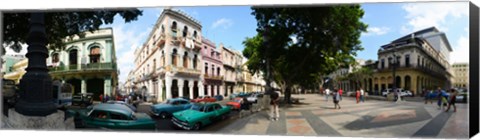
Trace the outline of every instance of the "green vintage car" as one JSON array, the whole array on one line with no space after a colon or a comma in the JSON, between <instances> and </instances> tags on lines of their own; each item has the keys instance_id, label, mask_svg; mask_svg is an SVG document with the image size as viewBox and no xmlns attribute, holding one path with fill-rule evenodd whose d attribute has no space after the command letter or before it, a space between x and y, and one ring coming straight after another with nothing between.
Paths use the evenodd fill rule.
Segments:
<instances>
[{"instance_id":1,"label":"green vintage car","mask_svg":"<svg viewBox=\"0 0 480 140\"><path fill-rule=\"evenodd\" d=\"M220 104L216 103L197 103L192 105L190 109L174 113L172 119L173 124L178 127L183 129L190 130L198 130L202 127L210 124L216 121L222 120L226 119L227 115L231 112L231 108L227 106L221 106Z\"/></svg>"},{"instance_id":2,"label":"green vintage car","mask_svg":"<svg viewBox=\"0 0 480 140\"><path fill-rule=\"evenodd\" d=\"M156 123L150 116L145 113L134 113L131 109L124 105L118 104L98 104L96 105L90 106L84 109L79 109L75 110L71 109L67 110L70 115L75 117L75 126L78 128L86 127L87 128L94 128L117 129L137 129L156 130Z\"/></svg>"}]
</instances>

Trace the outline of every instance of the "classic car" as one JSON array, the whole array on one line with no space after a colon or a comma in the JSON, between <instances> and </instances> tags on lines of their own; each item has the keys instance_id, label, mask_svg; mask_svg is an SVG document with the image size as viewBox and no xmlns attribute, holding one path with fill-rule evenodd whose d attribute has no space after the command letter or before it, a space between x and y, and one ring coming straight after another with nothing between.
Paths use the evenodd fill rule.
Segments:
<instances>
[{"instance_id":1,"label":"classic car","mask_svg":"<svg viewBox=\"0 0 480 140\"><path fill-rule=\"evenodd\" d=\"M218 101L222 101L224 98L222 95L218 94L219 95L215 95L214 98Z\"/></svg>"},{"instance_id":2,"label":"classic car","mask_svg":"<svg viewBox=\"0 0 480 140\"><path fill-rule=\"evenodd\" d=\"M106 102L108 104L118 104L126 106L132 110L132 111L137 112L137 108L130 104L128 104L123 101L114 101L111 100Z\"/></svg>"},{"instance_id":3,"label":"classic car","mask_svg":"<svg viewBox=\"0 0 480 140\"><path fill-rule=\"evenodd\" d=\"M236 97L238 98L234 98L232 101L228 102L227 103L226 105L231 107L231 109L238 110L241 108L241 103L243 99L244 98Z\"/></svg>"},{"instance_id":4,"label":"classic car","mask_svg":"<svg viewBox=\"0 0 480 140\"><path fill-rule=\"evenodd\" d=\"M216 102L216 99L207 95L208 96L200 96L195 99L193 99L190 101L196 103L201 102Z\"/></svg>"},{"instance_id":5,"label":"classic car","mask_svg":"<svg viewBox=\"0 0 480 140\"><path fill-rule=\"evenodd\" d=\"M226 119L231 110L230 107L226 106L221 106L220 104L216 103L197 103L192 105L190 109L174 113L172 119L173 125L179 128L180 128L188 130L198 130L205 126L217 121Z\"/></svg>"},{"instance_id":6,"label":"classic car","mask_svg":"<svg viewBox=\"0 0 480 140\"><path fill-rule=\"evenodd\" d=\"M250 96L248 97L247 98L248 101L253 103L257 103L258 99L258 97L263 97L263 94L255 93Z\"/></svg>"},{"instance_id":7,"label":"classic car","mask_svg":"<svg viewBox=\"0 0 480 140\"><path fill-rule=\"evenodd\" d=\"M238 95L238 93L234 93L229 95L229 99L231 100L235 99Z\"/></svg>"},{"instance_id":8,"label":"classic car","mask_svg":"<svg viewBox=\"0 0 480 140\"><path fill-rule=\"evenodd\" d=\"M174 99L169 99L165 102L164 103L156 104L151 106L151 111L150 113L156 116L161 116L159 117L164 118L171 117L172 113L173 113L184 110L189 109L192 105L189 101L182 98L172 98Z\"/></svg>"},{"instance_id":9,"label":"classic car","mask_svg":"<svg viewBox=\"0 0 480 140\"><path fill-rule=\"evenodd\" d=\"M96 105L90 106L85 109L76 109L78 110L71 109L67 110L68 115L74 116L75 127L79 128L83 127L90 128L95 128L118 129L148 129L152 130L156 129L156 122L149 116L145 113L136 113L126 106L118 104L106 104L102 103Z\"/></svg>"},{"instance_id":10,"label":"classic car","mask_svg":"<svg viewBox=\"0 0 480 140\"><path fill-rule=\"evenodd\" d=\"M88 106L93 104L93 93L82 93L79 95L73 95L72 100L72 106Z\"/></svg>"}]
</instances>

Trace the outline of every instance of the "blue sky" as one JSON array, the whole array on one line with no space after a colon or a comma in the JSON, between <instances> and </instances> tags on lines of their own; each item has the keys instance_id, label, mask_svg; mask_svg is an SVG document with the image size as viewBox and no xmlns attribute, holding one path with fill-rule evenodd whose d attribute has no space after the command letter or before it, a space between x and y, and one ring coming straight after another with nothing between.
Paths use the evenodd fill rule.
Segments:
<instances>
[{"instance_id":1,"label":"blue sky","mask_svg":"<svg viewBox=\"0 0 480 140\"><path fill-rule=\"evenodd\" d=\"M357 58L377 60L377 53L379 46L386 44L395 39L415 31L434 26L445 32L454 51L451 54L451 63L456 62L468 62L468 42L468 2L451 2L449 3L378 3L362 4L365 14L361 20L369 25L368 33L363 33L361 39L364 50L357 53ZM241 51L244 47L241 42L247 37L253 37L256 33L256 21L253 15L251 15L252 10L247 6L210 6L208 7L174 7L172 8L180 9L201 22L203 37L206 37L218 45L222 43L226 46ZM143 16L134 22L126 24L118 17L113 25L107 25L104 27L113 27L118 59L117 62L120 66L120 82L124 81L128 73L133 67L133 62L134 58L133 51L143 43L151 28L161 13L162 8L144 8Z\"/></svg>"},{"instance_id":2,"label":"blue sky","mask_svg":"<svg viewBox=\"0 0 480 140\"><path fill-rule=\"evenodd\" d=\"M415 31L434 26L446 33L448 39L454 51L449 55L451 56L450 63L457 62L468 62L469 39L468 32L468 2L451 2L445 3L432 2L428 3L376 3L362 4L365 14L362 21L369 25L368 33L363 33L360 39L364 50L357 53L357 58L376 60L378 48L382 45L387 44L395 39ZM203 37L206 37L218 45L222 43L226 46L241 51L244 47L241 42L247 37L253 37L256 33L256 21L249 6L211 6L207 7L172 7L176 9L180 9L201 22ZM104 27L113 27L116 50L117 60L120 70L120 82L123 82L131 69L133 70L134 50L142 45L151 30L153 25L163 10L161 7L155 8L142 8L144 14L136 21L125 24L119 16L116 17L114 24L102 26ZM25 53L26 49L21 52Z\"/></svg>"}]
</instances>

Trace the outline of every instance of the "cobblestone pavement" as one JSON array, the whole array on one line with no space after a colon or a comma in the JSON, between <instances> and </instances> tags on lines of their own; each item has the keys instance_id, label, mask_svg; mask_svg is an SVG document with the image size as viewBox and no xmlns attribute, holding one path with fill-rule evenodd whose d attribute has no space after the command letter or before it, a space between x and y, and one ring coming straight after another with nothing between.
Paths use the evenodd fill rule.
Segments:
<instances>
[{"instance_id":1,"label":"cobblestone pavement","mask_svg":"<svg viewBox=\"0 0 480 140\"><path fill-rule=\"evenodd\" d=\"M306 95L292 95L296 98L299 98L301 103L289 106L280 107L280 120L276 121L272 121L268 120L269 115L267 110L252 114L247 117L237 119L215 132L217 133L226 134L269 135L313 136L337 136L360 137L397 138L406 138L410 137L425 138L468 138L468 104L457 104L457 112L445 112L437 108L436 104L425 104L422 102L412 102L406 101L397 103L384 101L372 100L357 104L354 98L344 97L340 104L342 109L335 109L331 97L327 103L324 97L316 94L308 94Z\"/></svg>"}]
</instances>

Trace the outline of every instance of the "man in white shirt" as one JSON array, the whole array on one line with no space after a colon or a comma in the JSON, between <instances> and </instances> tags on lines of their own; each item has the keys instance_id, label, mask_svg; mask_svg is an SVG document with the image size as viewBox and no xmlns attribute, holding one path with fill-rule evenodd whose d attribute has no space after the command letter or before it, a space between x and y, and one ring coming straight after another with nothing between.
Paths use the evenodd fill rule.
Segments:
<instances>
[{"instance_id":1,"label":"man in white shirt","mask_svg":"<svg viewBox=\"0 0 480 140\"><path fill-rule=\"evenodd\" d=\"M360 98L363 103L364 101L365 96L363 95L365 95L364 92L363 88L361 86L360 91Z\"/></svg>"},{"instance_id":2,"label":"man in white shirt","mask_svg":"<svg viewBox=\"0 0 480 140\"><path fill-rule=\"evenodd\" d=\"M328 88L325 90L325 95L327 103L328 101L328 97L330 93L330 90Z\"/></svg>"}]
</instances>

